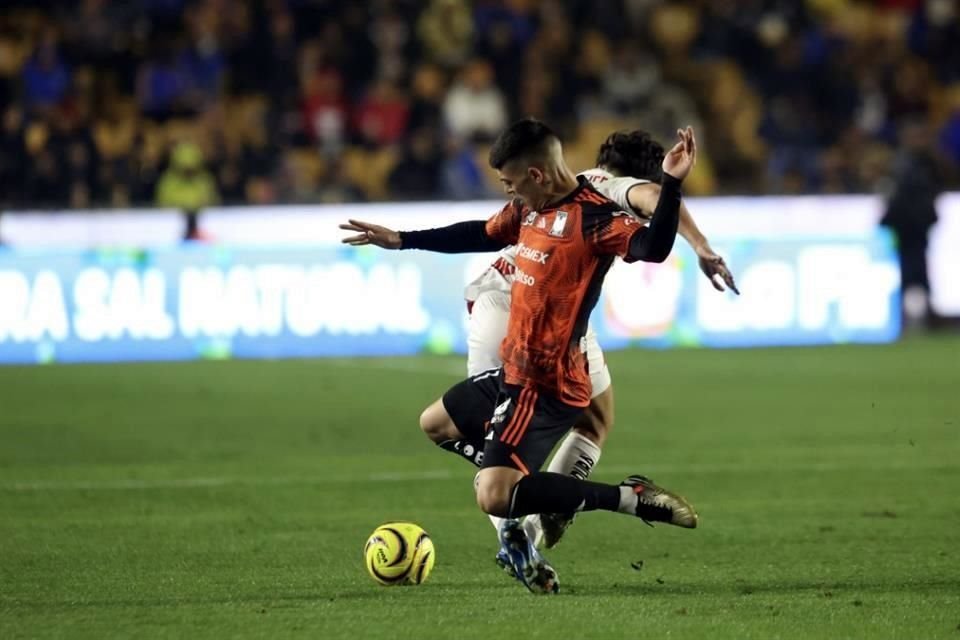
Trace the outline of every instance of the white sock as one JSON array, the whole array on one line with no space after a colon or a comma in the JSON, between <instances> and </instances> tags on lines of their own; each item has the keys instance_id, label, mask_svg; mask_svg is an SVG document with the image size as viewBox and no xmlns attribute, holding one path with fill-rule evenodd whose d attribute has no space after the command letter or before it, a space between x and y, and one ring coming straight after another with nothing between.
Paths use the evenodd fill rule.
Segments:
<instances>
[{"instance_id":1,"label":"white sock","mask_svg":"<svg viewBox=\"0 0 960 640\"><path fill-rule=\"evenodd\" d=\"M522 525L529 542L530 540L537 549L541 545L543 533L540 523L539 515L534 514L526 517L523 521Z\"/></svg>"},{"instance_id":2,"label":"white sock","mask_svg":"<svg viewBox=\"0 0 960 640\"><path fill-rule=\"evenodd\" d=\"M548 466L547 471L575 477L584 480L588 478L601 456L601 450L595 443L575 431L570 431L566 436Z\"/></svg>"},{"instance_id":3,"label":"white sock","mask_svg":"<svg viewBox=\"0 0 960 640\"><path fill-rule=\"evenodd\" d=\"M535 547L539 546L542 540L542 529L539 523L539 516L532 515L522 519L522 527L529 540L532 541ZM491 515L487 515L499 535L499 530L502 525L507 519Z\"/></svg>"},{"instance_id":4,"label":"white sock","mask_svg":"<svg viewBox=\"0 0 960 640\"><path fill-rule=\"evenodd\" d=\"M636 511L638 503L638 498L636 493L632 487L626 486L620 486L620 500L618 512L636 516Z\"/></svg>"}]
</instances>

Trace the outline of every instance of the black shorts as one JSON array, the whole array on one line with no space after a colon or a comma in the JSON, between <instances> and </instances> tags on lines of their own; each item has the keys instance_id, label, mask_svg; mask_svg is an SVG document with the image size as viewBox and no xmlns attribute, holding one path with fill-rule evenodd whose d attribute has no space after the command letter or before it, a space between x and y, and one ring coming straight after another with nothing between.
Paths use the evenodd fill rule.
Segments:
<instances>
[{"instance_id":1,"label":"black shorts","mask_svg":"<svg viewBox=\"0 0 960 640\"><path fill-rule=\"evenodd\" d=\"M538 393L535 389L508 384L502 380L502 369L494 369L466 379L449 389L442 398L444 407L461 433L469 440L484 440L482 467L506 466L517 469L524 473L539 470L557 443L574 424L585 408L567 405L550 395Z\"/></svg>"}]
</instances>

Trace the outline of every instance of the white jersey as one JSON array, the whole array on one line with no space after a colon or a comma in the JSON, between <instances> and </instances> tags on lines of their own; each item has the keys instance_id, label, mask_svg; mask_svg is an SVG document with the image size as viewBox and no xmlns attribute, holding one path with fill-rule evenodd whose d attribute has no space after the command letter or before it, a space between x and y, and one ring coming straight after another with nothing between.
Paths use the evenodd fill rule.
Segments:
<instances>
[{"instance_id":1,"label":"white jersey","mask_svg":"<svg viewBox=\"0 0 960 640\"><path fill-rule=\"evenodd\" d=\"M510 292L514 280L516 252L516 245L511 245L501 250L496 259L480 276L467 285L464 298L469 302L475 301L481 293L491 290ZM603 169L595 168L577 174L587 178L595 189L628 212L633 212L627 196L633 186L650 183L650 181L629 177L617 177Z\"/></svg>"}]
</instances>

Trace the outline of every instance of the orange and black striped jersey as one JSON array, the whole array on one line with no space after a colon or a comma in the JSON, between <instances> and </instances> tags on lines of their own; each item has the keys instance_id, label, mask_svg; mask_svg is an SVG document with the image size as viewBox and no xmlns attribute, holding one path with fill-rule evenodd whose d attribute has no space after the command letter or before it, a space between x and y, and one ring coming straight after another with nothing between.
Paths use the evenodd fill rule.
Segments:
<instances>
[{"instance_id":1,"label":"orange and black striped jersey","mask_svg":"<svg viewBox=\"0 0 960 640\"><path fill-rule=\"evenodd\" d=\"M628 214L593 188L585 178L579 177L577 190L541 211L533 211L516 199L487 221L486 234L493 240L516 245L516 268L511 293L511 309L507 334L501 346L505 382L552 394L562 402L576 406L588 406L592 394L583 340L589 316L598 300L604 277L617 256L633 262L630 250L635 235L647 231L644 222Z\"/></svg>"}]
</instances>

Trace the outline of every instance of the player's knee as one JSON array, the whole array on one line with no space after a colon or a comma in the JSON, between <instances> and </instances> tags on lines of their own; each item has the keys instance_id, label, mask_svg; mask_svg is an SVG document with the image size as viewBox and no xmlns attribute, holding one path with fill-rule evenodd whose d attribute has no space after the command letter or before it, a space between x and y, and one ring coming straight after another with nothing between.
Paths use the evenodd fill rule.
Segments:
<instances>
[{"instance_id":1,"label":"player's knee","mask_svg":"<svg viewBox=\"0 0 960 640\"><path fill-rule=\"evenodd\" d=\"M426 408L420 415L420 427L427 437L434 442L438 443L453 439L457 439L460 435L453 422L443 405L440 399Z\"/></svg>"},{"instance_id":2,"label":"player's knee","mask_svg":"<svg viewBox=\"0 0 960 640\"><path fill-rule=\"evenodd\" d=\"M509 517L509 493L503 491L495 485L479 482L476 488L476 501L481 510L490 515L498 517Z\"/></svg>"}]
</instances>

